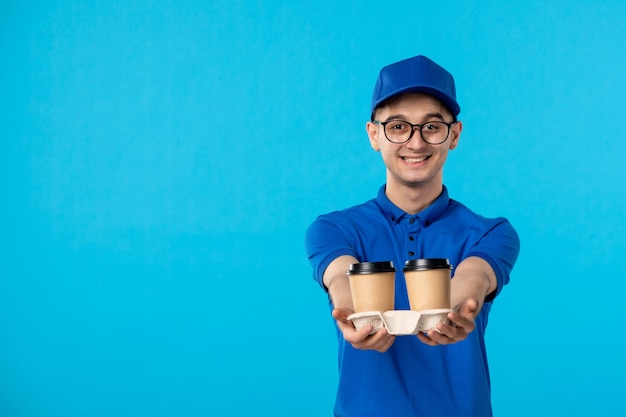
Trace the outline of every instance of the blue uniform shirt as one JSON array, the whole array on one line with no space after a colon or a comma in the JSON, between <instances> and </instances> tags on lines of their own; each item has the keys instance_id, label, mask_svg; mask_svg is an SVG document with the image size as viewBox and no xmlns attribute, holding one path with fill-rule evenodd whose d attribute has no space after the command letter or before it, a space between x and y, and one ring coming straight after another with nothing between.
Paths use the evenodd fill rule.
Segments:
<instances>
[{"instance_id":1,"label":"blue uniform shirt","mask_svg":"<svg viewBox=\"0 0 626 417\"><path fill-rule=\"evenodd\" d=\"M476 256L488 262L496 274L498 286L495 296L509 281L509 276L519 253L519 238L510 223L504 218L489 219L476 214L463 205L450 199L445 185L441 194L429 207L414 215L406 214L388 199L383 185L375 199L354 207L320 216L311 224L306 234L306 251L313 268L313 276L324 289L323 274L328 265L339 256L350 255L362 262L392 261L397 270L396 281L395 310L408 310L409 306L402 268L406 260L422 258L448 258L454 267L467 257ZM476 321L476 329L463 341L452 345L432 347L424 344L414 336L399 336L392 347L385 353L357 350L343 339L341 332L337 329L339 356L339 382L335 407L335 416L358 417L405 416L468 417L491 416L490 382L484 338L488 315L494 300L491 296L483 307Z\"/></svg>"}]
</instances>

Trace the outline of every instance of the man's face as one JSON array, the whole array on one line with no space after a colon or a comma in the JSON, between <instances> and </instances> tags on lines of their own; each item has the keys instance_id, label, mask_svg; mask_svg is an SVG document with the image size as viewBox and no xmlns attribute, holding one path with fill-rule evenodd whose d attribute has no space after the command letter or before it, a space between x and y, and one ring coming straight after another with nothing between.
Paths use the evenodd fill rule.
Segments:
<instances>
[{"instance_id":1,"label":"man's face","mask_svg":"<svg viewBox=\"0 0 626 417\"><path fill-rule=\"evenodd\" d=\"M462 128L462 123L458 122L450 128L449 138L443 143L435 145L424 142L417 127L409 141L402 144L391 143L386 138L382 125L368 122L366 127L372 148L380 152L387 169L387 185L397 185L413 187L424 187L429 186L440 187L443 180L443 167L449 150L456 148ZM449 111L434 97L417 93L406 93L393 99L386 105L378 109L375 114L375 120L381 122L393 120L401 120L416 124L421 124L432 121L443 121L449 123L453 122L453 118Z\"/></svg>"}]
</instances>

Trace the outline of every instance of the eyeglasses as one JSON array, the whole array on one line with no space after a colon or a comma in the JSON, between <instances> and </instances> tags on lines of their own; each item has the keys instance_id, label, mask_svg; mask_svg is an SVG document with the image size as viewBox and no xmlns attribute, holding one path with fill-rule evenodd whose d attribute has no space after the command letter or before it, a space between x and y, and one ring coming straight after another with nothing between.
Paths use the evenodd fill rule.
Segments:
<instances>
[{"instance_id":1,"label":"eyeglasses","mask_svg":"<svg viewBox=\"0 0 626 417\"><path fill-rule=\"evenodd\" d=\"M458 122L448 123L441 121L431 121L420 124L414 124L401 120L393 120L382 122L373 120L373 123L383 126L384 132L387 139L391 142L397 144L402 144L410 141L414 133L415 128L419 128L420 134L422 138L426 143L434 145L444 143L448 138L451 127Z\"/></svg>"}]
</instances>

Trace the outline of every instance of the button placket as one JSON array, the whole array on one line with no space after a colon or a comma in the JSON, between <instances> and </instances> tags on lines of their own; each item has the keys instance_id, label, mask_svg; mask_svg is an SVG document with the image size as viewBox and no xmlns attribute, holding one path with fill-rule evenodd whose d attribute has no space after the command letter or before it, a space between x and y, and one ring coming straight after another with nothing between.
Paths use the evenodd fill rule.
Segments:
<instances>
[{"instance_id":1,"label":"button placket","mask_svg":"<svg viewBox=\"0 0 626 417\"><path fill-rule=\"evenodd\" d=\"M422 223L420 217L413 216L409 218L408 224L409 222L407 241L407 260L417 259L417 237L422 228Z\"/></svg>"}]
</instances>

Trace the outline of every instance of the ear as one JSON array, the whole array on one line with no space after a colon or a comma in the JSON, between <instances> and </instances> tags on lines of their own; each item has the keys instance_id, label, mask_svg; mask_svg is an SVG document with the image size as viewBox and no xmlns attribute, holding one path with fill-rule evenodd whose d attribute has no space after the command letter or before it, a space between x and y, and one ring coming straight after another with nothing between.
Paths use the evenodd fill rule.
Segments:
<instances>
[{"instance_id":1,"label":"ear","mask_svg":"<svg viewBox=\"0 0 626 417\"><path fill-rule=\"evenodd\" d=\"M371 147L377 152L380 151L380 146L378 140L378 134L379 128L380 126L370 121L369 120L366 124L366 129L369 139Z\"/></svg>"},{"instance_id":2,"label":"ear","mask_svg":"<svg viewBox=\"0 0 626 417\"><path fill-rule=\"evenodd\" d=\"M462 121L458 121L451 129L450 136L451 134L450 148L448 149L453 150L458 146L458 145L463 127Z\"/></svg>"}]
</instances>

